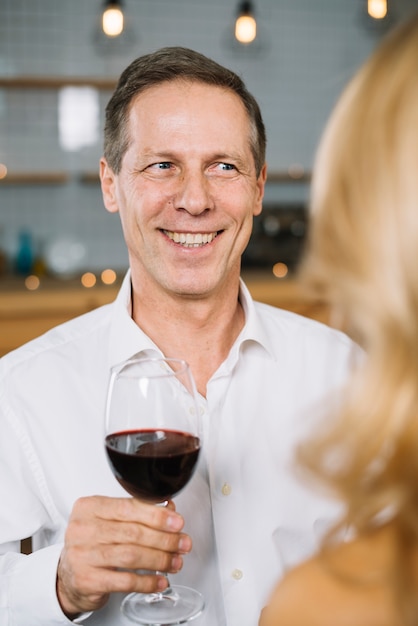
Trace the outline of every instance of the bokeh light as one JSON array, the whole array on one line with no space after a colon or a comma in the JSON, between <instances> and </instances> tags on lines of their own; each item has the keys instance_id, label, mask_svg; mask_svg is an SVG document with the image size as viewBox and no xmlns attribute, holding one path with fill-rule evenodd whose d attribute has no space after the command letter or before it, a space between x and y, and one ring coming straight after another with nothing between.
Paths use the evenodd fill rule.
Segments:
<instances>
[{"instance_id":1,"label":"bokeh light","mask_svg":"<svg viewBox=\"0 0 418 626\"><path fill-rule=\"evenodd\" d=\"M84 287L89 288L93 287L96 283L96 276L91 272L85 272L81 277L81 282Z\"/></svg>"},{"instance_id":2,"label":"bokeh light","mask_svg":"<svg viewBox=\"0 0 418 626\"><path fill-rule=\"evenodd\" d=\"M102 271L101 275L101 279L104 284L109 285L113 284L116 280L117 276L115 271L111 269L106 269Z\"/></svg>"},{"instance_id":3,"label":"bokeh light","mask_svg":"<svg viewBox=\"0 0 418 626\"><path fill-rule=\"evenodd\" d=\"M2 163L0 163L0 180L4 179L7 175L8 170L7 169L6 165Z\"/></svg>"},{"instance_id":4,"label":"bokeh light","mask_svg":"<svg viewBox=\"0 0 418 626\"><path fill-rule=\"evenodd\" d=\"M288 273L288 267L285 263L281 262L277 262L279 263L275 263L272 269L272 271L275 277L280 278L284 278Z\"/></svg>"},{"instance_id":5,"label":"bokeh light","mask_svg":"<svg viewBox=\"0 0 418 626\"><path fill-rule=\"evenodd\" d=\"M34 275L30 275L25 278L25 287L29 290L33 291L39 288L40 284L40 280L38 276Z\"/></svg>"}]
</instances>

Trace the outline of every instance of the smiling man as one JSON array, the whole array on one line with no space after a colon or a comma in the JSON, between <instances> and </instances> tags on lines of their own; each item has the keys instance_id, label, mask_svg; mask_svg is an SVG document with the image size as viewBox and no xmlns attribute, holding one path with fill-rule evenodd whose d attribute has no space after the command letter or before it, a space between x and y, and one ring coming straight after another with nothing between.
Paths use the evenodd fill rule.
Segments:
<instances>
[{"instance_id":1,"label":"smiling man","mask_svg":"<svg viewBox=\"0 0 418 626\"><path fill-rule=\"evenodd\" d=\"M0 498L6 515L0 516L0 622L6 626L54 626L74 622L107 626L127 623L119 611L121 593L163 589L168 582L151 570L168 571L177 583L194 586L204 594L207 606L195 626L254 626L276 580L290 562L300 560L315 549L318 529L325 528L336 513L333 504L309 492L293 476L289 462L296 441L309 430L307 419L345 380L354 348L347 337L320 324L254 301L240 278L241 257L251 234L253 217L261 212L266 173L264 127L258 104L237 75L195 51L181 48L166 48L135 60L123 73L106 110L104 153L100 166L104 204L109 212L119 213L129 256L129 270L116 301L59 327L3 358L0 371ZM110 368L138 354L184 358L190 364L198 387L205 431L202 460L190 484L166 509L128 498L108 468L103 442L103 415ZM36 551L29 556L18 554L19 539L34 534Z\"/></svg>"},{"instance_id":2,"label":"smiling man","mask_svg":"<svg viewBox=\"0 0 418 626\"><path fill-rule=\"evenodd\" d=\"M187 357L195 376L199 391L205 396L207 382L225 358L244 324L244 315L238 296L241 257L250 237L253 217L261 212L266 172L265 164L257 171L251 147L251 127L248 114L240 98L233 91L184 78L178 78L149 87L135 96L130 105L127 129L130 140L119 169L114 171L110 157L101 160L101 173L105 204L109 211L119 211L129 255L133 293L133 318L165 354ZM172 332L179 322L193 340L185 345L183 333ZM155 328L155 310L161 315L159 323Z\"/></svg>"}]
</instances>

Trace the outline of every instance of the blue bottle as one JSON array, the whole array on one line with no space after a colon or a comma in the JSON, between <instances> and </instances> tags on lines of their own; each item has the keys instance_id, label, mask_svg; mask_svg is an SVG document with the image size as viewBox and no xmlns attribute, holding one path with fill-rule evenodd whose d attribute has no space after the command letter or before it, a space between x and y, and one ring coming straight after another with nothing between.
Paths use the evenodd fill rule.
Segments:
<instances>
[{"instance_id":1,"label":"blue bottle","mask_svg":"<svg viewBox=\"0 0 418 626\"><path fill-rule=\"evenodd\" d=\"M32 272L34 261L34 254L32 238L30 232L26 230L22 230L19 234L18 247L15 264L16 272L21 275L27 276Z\"/></svg>"}]
</instances>

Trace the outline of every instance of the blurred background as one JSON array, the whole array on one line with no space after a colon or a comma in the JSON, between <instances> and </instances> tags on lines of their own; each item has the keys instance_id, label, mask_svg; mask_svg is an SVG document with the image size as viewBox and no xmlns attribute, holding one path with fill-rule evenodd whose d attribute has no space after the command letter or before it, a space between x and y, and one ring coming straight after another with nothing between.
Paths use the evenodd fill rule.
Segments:
<instances>
[{"instance_id":1,"label":"blurred background","mask_svg":"<svg viewBox=\"0 0 418 626\"><path fill-rule=\"evenodd\" d=\"M105 3L101 0L0 0L0 177L0 245L7 256L9 271L16 268L16 257L26 233L36 257L48 252L54 266L53 243L64 238L80 242L79 254L85 267L95 271L109 266L119 270L126 266L126 254L117 216L107 214L103 207L97 174L102 145L103 110L118 76L127 64L137 56L167 45L181 45L196 49L239 73L259 100L267 129L270 181L267 188L264 214L255 229L262 246L251 245L245 259L246 264L263 266L271 261L268 248L270 240L279 257L275 240L287 230L297 239L303 234L303 211L308 195L310 171L317 141L333 103L352 73L373 48L386 30L417 7L417 0L392 0L387 17L380 22L367 16L367 3L363 0L255 0L250 7L257 21L257 37L253 44L238 44L234 36L234 23L243 3L232 0L124 0L121 4L124 16L124 30L119 37L105 37L101 24L101 17ZM284 256L293 264L291 245L284 239Z\"/></svg>"},{"instance_id":2,"label":"blurred background","mask_svg":"<svg viewBox=\"0 0 418 626\"><path fill-rule=\"evenodd\" d=\"M377 20L368 14L372 4L379 13L386 0L255 0L251 3L234 0L128 0L118 3L123 12L124 27L120 35L105 35L101 17L108 3L101 0L0 0L0 285L11 277L44 276L69 279L87 272L99 277L104 269L112 269L118 276L128 265L118 215L110 215L104 210L98 179L98 163L102 148L103 112L120 72L136 57L166 45L180 45L196 49L239 73L260 103L267 131L269 176L263 214L256 220L253 236L244 257L244 268L285 275L296 267L306 230L306 207L313 159L317 143L333 104L349 78L389 29L417 8L417 0L388 0L386 17ZM256 19L256 39L250 43L238 43L234 31L236 19L241 12Z\"/></svg>"}]
</instances>

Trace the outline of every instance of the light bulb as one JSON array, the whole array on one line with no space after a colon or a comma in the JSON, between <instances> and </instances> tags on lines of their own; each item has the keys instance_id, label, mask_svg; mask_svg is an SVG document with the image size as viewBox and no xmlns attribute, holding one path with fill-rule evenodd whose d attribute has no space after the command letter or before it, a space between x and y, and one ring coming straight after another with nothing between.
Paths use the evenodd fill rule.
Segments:
<instances>
[{"instance_id":1,"label":"light bulb","mask_svg":"<svg viewBox=\"0 0 418 626\"><path fill-rule=\"evenodd\" d=\"M387 0L368 0L367 5L367 9L369 16L375 19L383 19L387 14Z\"/></svg>"},{"instance_id":2,"label":"light bulb","mask_svg":"<svg viewBox=\"0 0 418 626\"><path fill-rule=\"evenodd\" d=\"M105 34L110 37L115 37L121 34L123 30L124 26L124 18L123 13L119 5L115 3L116 4L109 4L103 13L102 20L102 27Z\"/></svg>"},{"instance_id":3,"label":"light bulb","mask_svg":"<svg viewBox=\"0 0 418 626\"><path fill-rule=\"evenodd\" d=\"M237 18L235 25L235 36L237 40L241 43L250 43L255 40L257 32L256 22L253 16L249 15L242 15Z\"/></svg>"}]
</instances>

